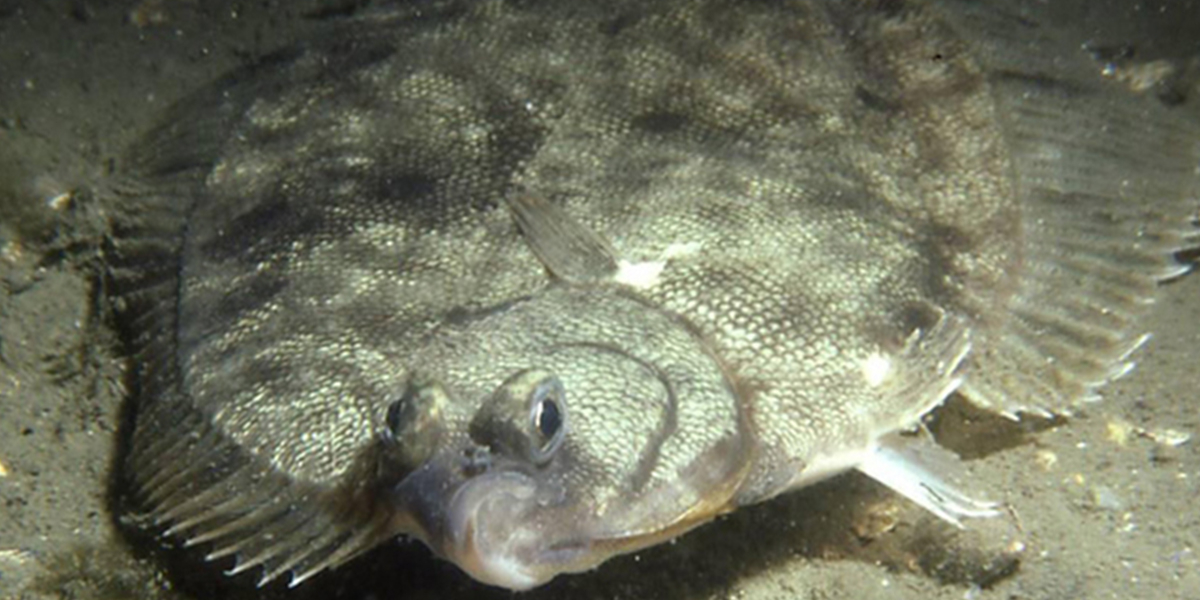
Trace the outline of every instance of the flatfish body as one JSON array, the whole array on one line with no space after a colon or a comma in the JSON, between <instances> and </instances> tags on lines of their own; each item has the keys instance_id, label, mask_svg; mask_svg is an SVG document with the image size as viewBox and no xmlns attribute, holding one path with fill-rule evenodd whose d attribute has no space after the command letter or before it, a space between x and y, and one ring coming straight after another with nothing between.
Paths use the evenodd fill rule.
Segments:
<instances>
[{"instance_id":1,"label":"flatfish body","mask_svg":"<svg viewBox=\"0 0 1200 600\"><path fill-rule=\"evenodd\" d=\"M129 153L129 212L115 232L113 277L140 377L127 477L166 534L238 559L236 572L261 567L264 582L290 574L294 584L400 535L415 537L480 581L519 590L674 537L723 513L856 468L950 521L993 514L991 505L963 496L921 463L936 447L901 435L954 391L984 409L1009 415L1062 413L1129 368L1129 354L1145 339L1137 321L1161 279L1184 273L1172 254L1195 243L1197 132L1150 98L1134 97L1027 21L962 5L912 2L670 0L661 2L480 2L360 19L220 80L179 105Z\"/></svg>"}]
</instances>

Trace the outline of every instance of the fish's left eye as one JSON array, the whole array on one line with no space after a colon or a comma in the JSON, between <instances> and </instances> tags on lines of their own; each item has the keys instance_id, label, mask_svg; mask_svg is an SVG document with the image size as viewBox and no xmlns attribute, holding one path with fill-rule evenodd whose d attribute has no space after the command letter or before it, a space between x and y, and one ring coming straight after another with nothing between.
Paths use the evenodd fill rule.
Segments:
<instances>
[{"instance_id":1,"label":"fish's left eye","mask_svg":"<svg viewBox=\"0 0 1200 600\"><path fill-rule=\"evenodd\" d=\"M555 377L551 384L535 390L532 409L532 424L535 430L540 434L541 440L537 454L546 458L553 453L562 442L565 433L564 412L558 401L562 395L562 388Z\"/></svg>"},{"instance_id":2,"label":"fish's left eye","mask_svg":"<svg viewBox=\"0 0 1200 600\"><path fill-rule=\"evenodd\" d=\"M535 424L544 438L551 439L561 430L562 422L561 412L556 402L551 399L544 399L539 403L534 416Z\"/></svg>"},{"instance_id":3,"label":"fish's left eye","mask_svg":"<svg viewBox=\"0 0 1200 600\"><path fill-rule=\"evenodd\" d=\"M551 373L537 369L528 369L516 373L499 386L485 402L470 424L470 435L475 441L507 455L541 466L548 464L565 439L569 426L564 389L559 379Z\"/></svg>"}]
</instances>

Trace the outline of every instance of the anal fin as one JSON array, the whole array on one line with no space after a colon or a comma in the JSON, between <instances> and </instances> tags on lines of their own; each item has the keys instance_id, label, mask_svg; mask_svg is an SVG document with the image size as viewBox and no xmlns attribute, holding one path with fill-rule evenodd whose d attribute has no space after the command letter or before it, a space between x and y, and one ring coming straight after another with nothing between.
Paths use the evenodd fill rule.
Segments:
<instances>
[{"instance_id":1,"label":"anal fin","mask_svg":"<svg viewBox=\"0 0 1200 600\"><path fill-rule=\"evenodd\" d=\"M954 482L965 469L960 458L924 437L895 434L883 437L857 467L859 471L909 499L945 521L962 528L962 519L994 517L999 514L998 503L974 499L959 489Z\"/></svg>"}]
</instances>

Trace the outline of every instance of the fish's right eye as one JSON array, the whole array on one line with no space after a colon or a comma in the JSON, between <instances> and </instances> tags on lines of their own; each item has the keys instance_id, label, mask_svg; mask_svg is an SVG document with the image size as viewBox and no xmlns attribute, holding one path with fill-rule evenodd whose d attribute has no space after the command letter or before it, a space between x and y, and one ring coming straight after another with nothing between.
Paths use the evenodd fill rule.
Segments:
<instances>
[{"instance_id":1,"label":"fish's right eye","mask_svg":"<svg viewBox=\"0 0 1200 600\"><path fill-rule=\"evenodd\" d=\"M386 433L393 439L402 436L407 423L411 422L414 418L416 409L415 405L417 397L415 390L412 386L407 386L401 397L390 404L385 417Z\"/></svg>"},{"instance_id":2,"label":"fish's right eye","mask_svg":"<svg viewBox=\"0 0 1200 600\"><path fill-rule=\"evenodd\" d=\"M426 383L410 382L398 398L388 405L384 420L382 435L390 462L405 471L410 471L421 465L436 451L444 429L443 412L448 402L444 389L436 383Z\"/></svg>"}]
</instances>

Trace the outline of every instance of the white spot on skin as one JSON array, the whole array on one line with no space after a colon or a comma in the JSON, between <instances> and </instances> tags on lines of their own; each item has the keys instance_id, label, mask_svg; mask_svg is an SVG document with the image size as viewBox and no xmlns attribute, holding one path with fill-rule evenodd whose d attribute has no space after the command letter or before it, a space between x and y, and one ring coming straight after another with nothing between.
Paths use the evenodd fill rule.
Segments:
<instances>
[{"instance_id":1,"label":"white spot on skin","mask_svg":"<svg viewBox=\"0 0 1200 600\"><path fill-rule=\"evenodd\" d=\"M637 263L621 260L618 264L618 269L613 279L618 283L641 289L651 288L658 283L659 277L666 265L666 261L650 261Z\"/></svg>"},{"instance_id":2,"label":"white spot on skin","mask_svg":"<svg viewBox=\"0 0 1200 600\"><path fill-rule=\"evenodd\" d=\"M703 244L699 242L690 242L686 243L672 243L663 252L661 258L664 260L689 256L697 254L702 248Z\"/></svg>"},{"instance_id":3,"label":"white spot on skin","mask_svg":"<svg viewBox=\"0 0 1200 600\"><path fill-rule=\"evenodd\" d=\"M862 364L862 372L868 384L872 387L877 387L884 383L891 374L892 366L891 360L887 357L881 354L876 353L869 356Z\"/></svg>"},{"instance_id":4,"label":"white spot on skin","mask_svg":"<svg viewBox=\"0 0 1200 600\"><path fill-rule=\"evenodd\" d=\"M672 243L665 249L656 260L640 262L632 262L621 259L618 263L618 269L613 278L615 282L639 289L647 289L657 285L659 279L669 260L693 255L698 253L702 247L702 243L696 242Z\"/></svg>"}]
</instances>

